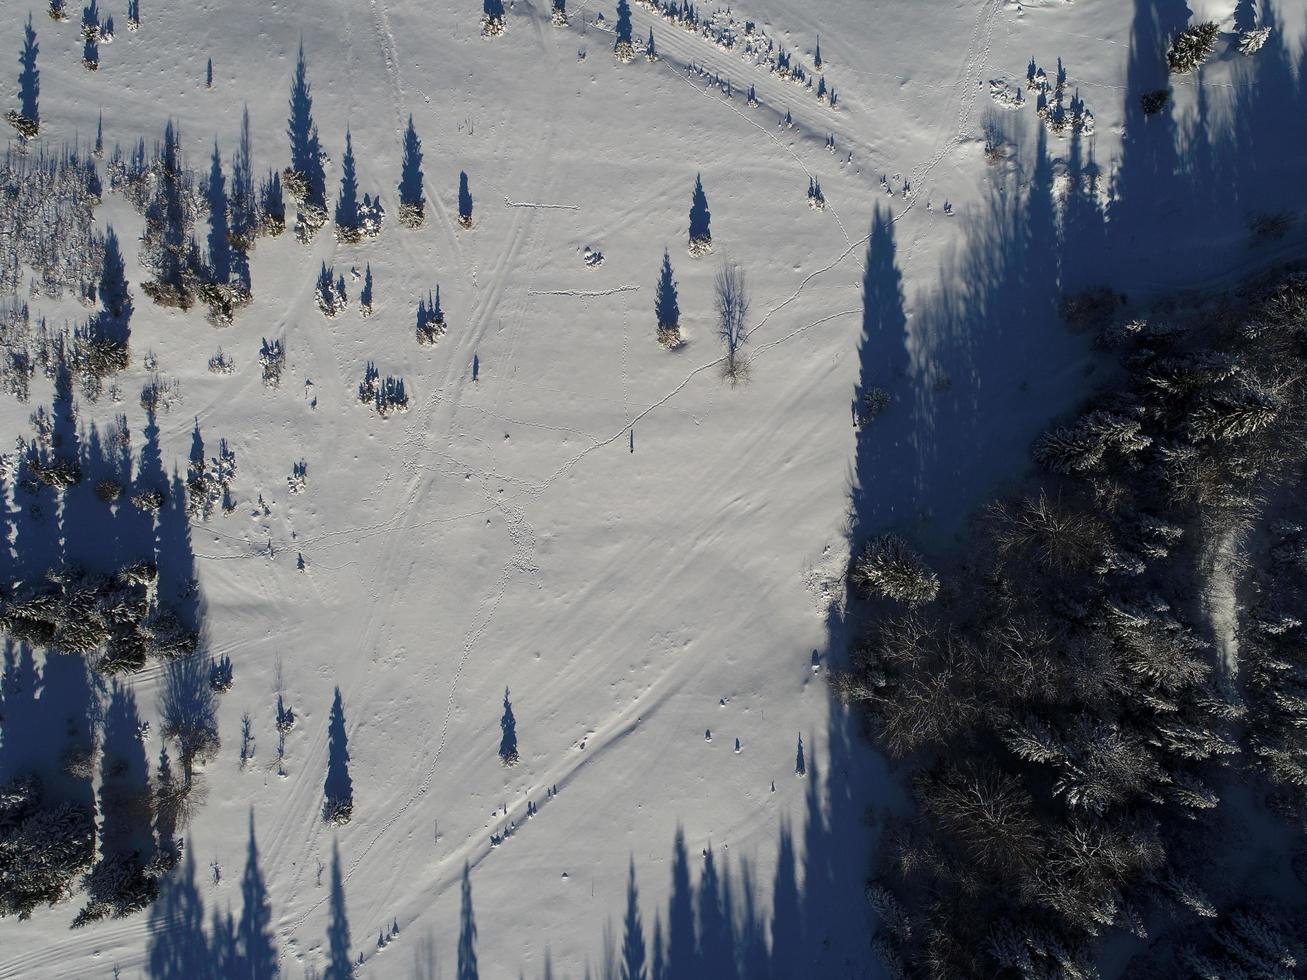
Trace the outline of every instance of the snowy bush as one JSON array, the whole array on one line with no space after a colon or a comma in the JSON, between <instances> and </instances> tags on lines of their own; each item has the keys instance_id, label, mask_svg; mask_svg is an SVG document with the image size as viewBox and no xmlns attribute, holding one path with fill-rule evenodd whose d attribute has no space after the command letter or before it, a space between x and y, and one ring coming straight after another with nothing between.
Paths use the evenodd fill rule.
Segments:
<instances>
[{"instance_id":1,"label":"snowy bush","mask_svg":"<svg viewBox=\"0 0 1307 980\"><path fill-rule=\"evenodd\" d=\"M384 418L392 414L401 413L408 411L408 397L403 379L387 375L382 377L372 361L366 363L364 378L358 389L358 398L360 402L371 405L376 412Z\"/></svg>"},{"instance_id":2,"label":"snowy bush","mask_svg":"<svg viewBox=\"0 0 1307 980\"><path fill-rule=\"evenodd\" d=\"M23 115L16 110L8 110L5 116L6 120L22 140L27 141L33 140L39 133L39 121Z\"/></svg>"},{"instance_id":3,"label":"snowy bush","mask_svg":"<svg viewBox=\"0 0 1307 980\"><path fill-rule=\"evenodd\" d=\"M934 601L941 587L938 577L897 535L883 534L868 541L853 562L850 573L853 584L863 595L889 599L913 606Z\"/></svg>"},{"instance_id":4,"label":"snowy bush","mask_svg":"<svg viewBox=\"0 0 1307 980\"><path fill-rule=\"evenodd\" d=\"M416 319L416 335L419 345L426 346L434 345L446 332L446 322L440 303L439 286L433 296L430 292L426 298L419 300Z\"/></svg>"},{"instance_id":5,"label":"snowy bush","mask_svg":"<svg viewBox=\"0 0 1307 980\"><path fill-rule=\"evenodd\" d=\"M344 277L333 278L334 270L323 262L316 286L316 298L317 304L323 315L330 319L339 315L347 306Z\"/></svg>"},{"instance_id":6,"label":"snowy bush","mask_svg":"<svg viewBox=\"0 0 1307 980\"><path fill-rule=\"evenodd\" d=\"M224 513L230 513L236 508L231 488L236 472L236 456L225 440L220 440L218 455L205 459L197 425L194 439L195 447L188 466L186 483L187 497L187 514L193 520L208 520L219 506Z\"/></svg>"},{"instance_id":7,"label":"snowy bush","mask_svg":"<svg viewBox=\"0 0 1307 980\"><path fill-rule=\"evenodd\" d=\"M826 203L824 196L819 183L815 178L810 177L808 187L807 198L809 207L815 210L824 210Z\"/></svg>"},{"instance_id":8,"label":"snowy bush","mask_svg":"<svg viewBox=\"0 0 1307 980\"><path fill-rule=\"evenodd\" d=\"M1218 26L1212 21L1197 24L1181 32L1172 39L1167 49L1166 58L1169 70L1176 74L1191 72L1200 66L1212 52L1218 33Z\"/></svg>"},{"instance_id":9,"label":"snowy bush","mask_svg":"<svg viewBox=\"0 0 1307 980\"><path fill-rule=\"evenodd\" d=\"M280 385L285 364L285 349L280 339L269 340L262 337L259 358L262 371L262 380L265 387L276 388Z\"/></svg>"},{"instance_id":10,"label":"snowy bush","mask_svg":"<svg viewBox=\"0 0 1307 980\"><path fill-rule=\"evenodd\" d=\"M208 369L210 373L225 375L233 374L235 366L233 359L219 348L215 354L208 360Z\"/></svg>"}]
</instances>

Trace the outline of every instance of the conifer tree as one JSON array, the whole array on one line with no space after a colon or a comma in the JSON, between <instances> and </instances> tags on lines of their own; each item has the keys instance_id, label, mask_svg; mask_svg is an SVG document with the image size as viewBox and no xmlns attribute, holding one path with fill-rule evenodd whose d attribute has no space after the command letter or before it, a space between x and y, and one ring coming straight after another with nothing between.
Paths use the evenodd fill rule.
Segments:
<instances>
[{"instance_id":1,"label":"conifer tree","mask_svg":"<svg viewBox=\"0 0 1307 980\"><path fill-rule=\"evenodd\" d=\"M345 150L342 160L341 181L340 190L335 212L336 236L338 241L356 241L358 237L359 216L357 175L350 131L347 128Z\"/></svg>"},{"instance_id":2,"label":"conifer tree","mask_svg":"<svg viewBox=\"0 0 1307 980\"><path fill-rule=\"evenodd\" d=\"M689 215L689 240L691 254L697 255L711 250L710 213L700 175L696 175L696 179L692 196L692 204Z\"/></svg>"},{"instance_id":3,"label":"conifer tree","mask_svg":"<svg viewBox=\"0 0 1307 980\"><path fill-rule=\"evenodd\" d=\"M655 295L655 312L659 340L665 344L674 339L679 341L679 311L677 285L673 277L673 271L668 253L665 248L663 261Z\"/></svg>"},{"instance_id":4,"label":"conifer tree","mask_svg":"<svg viewBox=\"0 0 1307 980\"><path fill-rule=\"evenodd\" d=\"M416 132L412 115L410 114L404 138L400 183L398 188L400 196L399 220L404 227L417 228L423 224L425 203L423 192L422 152L421 143Z\"/></svg>"},{"instance_id":5,"label":"conifer tree","mask_svg":"<svg viewBox=\"0 0 1307 980\"><path fill-rule=\"evenodd\" d=\"M618 0L616 10L616 18L615 31L616 39L614 49L615 54L619 61L628 62L633 58L633 51L631 42L632 30L630 8L628 0Z\"/></svg>"}]
</instances>

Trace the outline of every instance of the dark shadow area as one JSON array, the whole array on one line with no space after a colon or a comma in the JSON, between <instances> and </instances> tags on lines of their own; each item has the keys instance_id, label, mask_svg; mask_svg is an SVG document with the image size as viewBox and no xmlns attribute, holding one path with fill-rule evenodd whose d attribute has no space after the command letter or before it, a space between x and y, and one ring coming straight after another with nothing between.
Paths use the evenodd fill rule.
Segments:
<instances>
[{"instance_id":1,"label":"dark shadow area","mask_svg":"<svg viewBox=\"0 0 1307 980\"><path fill-rule=\"evenodd\" d=\"M239 975L250 980L271 980L278 975L278 960L271 923L272 916L267 888L260 868L253 814L251 809L247 858L241 882L242 910L236 932L236 941L241 967Z\"/></svg>"},{"instance_id":2,"label":"dark shadow area","mask_svg":"<svg viewBox=\"0 0 1307 980\"><path fill-rule=\"evenodd\" d=\"M519 758L517 744L516 724L509 696L509 689L506 687L503 700L503 714L501 718L501 740L499 748L499 756L501 763L507 766L515 765Z\"/></svg>"},{"instance_id":3,"label":"dark shadow area","mask_svg":"<svg viewBox=\"0 0 1307 980\"><path fill-rule=\"evenodd\" d=\"M248 293L252 285L248 254L260 229L259 202L255 189L252 165L252 150L248 107L243 110L239 143L231 163L232 178L229 202L230 224L229 232L231 276L243 292Z\"/></svg>"},{"instance_id":4,"label":"dark shadow area","mask_svg":"<svg viewBox=\"0 0 1307 980\"><path fill-rule=\"evenodd\" d=\"M421 209L424 204L423 190L422 153L421 143L415 128L411 113L404 136L400 181L398 187L401 205Z\"/></svg>"},{"instance_id":5,"label":"dark shadow area","mask_svg":"<svg viewBox=\"0 0 1307 980\"><path fill-rule=\"evenodd\" d=\"M292 85L287 133L290 141L292 170L304 179L304 195L306 202L321 208L326 206L326 187L319 134L312 116L312 101L303 46L301 41L295 75Z\"/></svg>"},{"instance_id":6,"label":"dark shadow area","mask_svg":"<svg viewBox=\"0 0 1307 980\"><path fill-rule=\"evenodd\" d=\"M231 230L228 218L229 203L220 149L215 139L212 153L208 178L204 188L205 198L209 213L208 222L209 227L207 240L208 260L208 271L211 281L218 284L227 284L232 276Z\"/></svg>"},{"instance_id":7,"label":"dark shadow area","mask_svg":"<svg viewBox=\"0 0 1307 980\"><path fill-rule=\"evenodd\" d=\"M206 933L204 904L199 890L193 848L187 844L179 867L160 882L160 895L151 908L149 917L150 933L147 961L148 976L154 980L215 980L209 937Z\"/></svg>"},{"instance_id":8,"label":"dark shadow area","mask_svg":"<svg viewBox=\"0 0 1307 980\"><path fill-rule=\"evenodd\" d=\"M373 278L370 267L370 262L365 266L364 281L363 286L360 292L360 307L365 310L371 310L373 305Z\"/></svg>"},{"instance_id":9,"label":"dark shadow area","mask_svg":"<svg viewBox=\"0 0 1307 980\"><path fill-rule=\"evenodd\" d=\"M350 938L338 844L333 841L333 855L332 864L329 919L327 935L327 963L323 975L323 980L349 980L354 974L349 952Z\"/></svg>"},{"instance_id":10,"label":"dark shadow area","mask_svg":"<svg viewBox=\"0 0 1307 980\"><path fill-rule=\"evenodd\" d=\"M327 771L324 786L323 820L334 823L345 823L352 817L353 789L348 767L349 763L348 740L341 691L336 688L330 715L328 734L329 741Z\"/></svg>"},{"instance_id":11,"label":"dark shadow area","mask_svg":"<svg viewBox=\"0 0 1307 980\"><path fill-rule=\"evenodd\" d=\"M676 282L673 276L673 271L667 249L665 251L655 294L655 315L657 328L660 332L678 329L680 315Z\"/></svg>"},{"instance_id":12,"label":"dark shadow area","mask_svg":"<svg viewBox=\"0 0 1307 980\"><path fill-rule=\"evenodd\" d=\"M152 812L150 773L141 736L141 720L133 690L114 679L111 685L108 704L104 713L99 797L101 853L106 854L117 852L137 852L147 862L153 849L150 817Z\"/></svg>"},{"instance_id":13,"label":"dark shadow area","mask_svg":"<svg viewBox=\"0 0 1307 980\"><path fill-rule=\"evenodd\" d=\"M193 846L186 844L183 860L161 880L159 897L150 909L146 975L153 980L267 980L284 975L279 963L272 926L272 912L260 865L252 814L249 841L241 885L242 906L239 918L215 907L208 922L197 876ZM344 923L343 891L339 890L339 861L334 866L330 943L334 934L339 932L344 972L326 972L325 977L349 977L348 928Z\"/></svg>"},{"instance_id":14,"label":"dark shadow area","mask_svg":"<svg viewBox=\"0 0 1307 980\"><path fill-rule=\"evenodd\" d=\"M863 317L859 351L860 374L851 415L857 428L851 482L852 539L865 537L876 524L909 522L916 513L916 480L907 478L913 473L915 458L913 423L917 411L909 374L911 366L901 274L897 266L893 218L878 206L873 214L866 255L862 293ZM892 495L879 492L881 486L893 482L896 492Z\"/></svg>"},{"instance_id":15,"label":"dark shadow area","mask_svg":"<svg viewBox=\"0 0 1307 980\"><path fill-rule=\"evenodd\" d=\"M469 187L468 177L466 172L461 171L459 178L458 205L460 222L466 227L471 225L473 210L473 202Z\"/></svg>"},{"instance_id":16,"label":"dark shadow area","mask_svg":"<svg viewBox=\"0 0 1307 980\"><path fill-rule=\"evenodd\" d=\"M359 224L360 218L358 195L358 184L350 131L347 129L345 141L345 149L341 164L341 183L335 211L335 221L338 226L353 228Z\"/></svg>"},{"instance_id":17,"label":"dark shadow area","mask_svg":"<svg viewBox=\"0 0 1307 980\"><path fill-rule=\"evenodd\" d=\"M35 124L39 125L39 80L40 74L37 62L39 51L37 36L32 23L31 13L24 29L24 44L19 58L20 72L18 77L20 108L21 115Z\"/></svg>"},{"instance_id":18,"label":"dark shadow area","mask_svg":"<svg viewBox=\"0 0 1307 980\"><path fill-rule=\"evenodd\" d=\"M210 682L207 661L198 653L169 662L165 668L162 688L159 697L160 735L174 744L180 763L183 783L188 786L192 783L196 769L212 759L219 747L216 698Z\"/></svg>"},{"instance_id":19,"label":"dark shadow area","mask_svg":"<svg viewBox=\"0 0 1307 980\"><path fill-rule=\"evenodd\" d=\"M692 245L697 242L705 242L711 239L710 223L711 215L701 180L701 175L696 174L695 184L692 194L692 202L689 214L689 240Z\"/></svg>"},{"instance_id":20,"label":"dark shadow area","mask_svg":"<svg viewBox=\"0 0 1307 980\"><path fill-rule=\"evenodd\" d=\"M626 910L623 925L623 939L621 953L621 980L644 980L647 976L646 947L638 897L633 856L629 865ZM550 969L546 961L546 978Z\"/></svg>"},{"instance_id":21,"label":"dark shadow area","mask_svg":"<svg viewBox=\"0 0 1307 980\"><path fill-rule=\"evenodd\" d=\"M469 866L465 863L461 883L460 926L457 953L457 980L478 980L479 974L476 951L477 930L474 915Z\"/></svg>"}]
</instances>

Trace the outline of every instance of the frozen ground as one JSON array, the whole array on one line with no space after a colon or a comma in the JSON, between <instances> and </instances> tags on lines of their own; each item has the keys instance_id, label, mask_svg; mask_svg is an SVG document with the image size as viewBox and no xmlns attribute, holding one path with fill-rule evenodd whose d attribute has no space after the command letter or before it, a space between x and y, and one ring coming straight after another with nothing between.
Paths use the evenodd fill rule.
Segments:
<instances>
[{"instance_id":1,"label":"frozen ground","mask_svg":"<svg viewBox=\"0 0 1307 980\"><path fill-rule=\"evenodd\" d=\"M302 37L333 198L348 126L364 192L379 193L389 215L381 238L338 246L326 228L308 249L289 236L261 241L253 254L253 305L216 331L198 315L162 311L140 295L134 241L142 220L120 198L100 209L125 242L136 299L125 401L82 405L83 422L126 412L135 434L145 421L135 398L152 350L160 372L180 382L181 402L159 419L166 466L184 468L196 419L207 442L237 451L238 508L191 527L209 651L233 659L235 684L220 702L223 750L203 773L209 799L187 832L189 859L152 913L70 932L71 904L0 924L0 978L192 976L169 944L195 944L197 915L240 914L251 816L284 976L325 967L334 847L338 848L351 960L369 977L465 976L473 928L480 977L601 974L606 926L620 945L631 866L651 959L656 917L677 977L708 975L706 852L726 882L734 929L780 977L878 975L865 932L861 874L869 858L869 825L898 795L884 767L831 704L823 681L841 637L843 568L853 499L858 527L895 525L942 549L973 504L1019 473L1031 436L1094 380L1088 343L1067 332L1055 314L1060 289L1107 282L1132 298L1233 278L1302 241L1247 248L1250 213L1303 209L1301 138L1275 120L1301 119L1302 3L1256 15L1275 18L1273 41L1257 60L1240 61L1225 36L1203 74L1175 81L1175 111L1143 121L1137 92L1163 84L1156 44L1187 13L1182 3L751 1L734 13L758 23L809 68L818 34L838 108L636 7L634 37L654 26L660 61L618 65L607 4L574 4L569 28L551 25L548 8L519 1L501 38L481 38L475 5L409 0L144 4L140 32L127 33L123 13L98 73L81 68L75 9L65 25L47 20L43 6L0 0L0 24L12 52L32 11L40 39L42 138L128 146L178 119L191 166L203 169L215 139L227 157L248 104L257 173L288 163L285 114L296 51ZM711 280L722 259L743 267L752 286L749 383L732 388L720 379ZM1052 77L1063 59L1069 83L1094 115L1093 136L1053 136L1006 96L1025 84L1031 58ZM341 690L355 798L353 821L338 830L320 820L332 690ZM402 129L411 113L423 141L429 222L417 232L394 221ZM672 256L688 344L671 354L654 342L653 289L664 245ZM354 399L366 360L404 377L409 413L381 420ZM1127 204L1102 222L1059 223L1092 157L1103 180L1072 203L1097 202L1114 183ZM713 256L691 260L685 222L696 172L712 208ZM895 402L859 445L849 423L853 386L878 384ZM414 340L415 305L439 284L449 331L434 348ZM321 262L344 274L354 305L328 321L313 302ZM257 360L260 338L283 338L288 354L281 389L265 389ZM520 762L507 769L497 760L504 688L510 688ZM282 775L276 771L275 692L295 709ZM363 320L349 271L370 263L376 312ZM25 432L31 406L0 402L5 438ZM475 225L454 223L460 171L469 174ZM1004 134L1007 157L992 165L983 151L986 124ZM1193 14L1231 28L1233 4L1204 2ZM150 718L158 674L133 677L143 714ZM237 766L242 712L253 722L255 755ZM236 361L231 375L205 369L219 345ZM38 307L55 321L84 315L74 303ZM308 473L302 492L288 494L287 478L302 459ZM808 208L805 186L815 176L829 205ZM687 64L731 80L732 96ZM397 923L399 936L378 950L377 934Z\"/></svg>"}]
</instances>

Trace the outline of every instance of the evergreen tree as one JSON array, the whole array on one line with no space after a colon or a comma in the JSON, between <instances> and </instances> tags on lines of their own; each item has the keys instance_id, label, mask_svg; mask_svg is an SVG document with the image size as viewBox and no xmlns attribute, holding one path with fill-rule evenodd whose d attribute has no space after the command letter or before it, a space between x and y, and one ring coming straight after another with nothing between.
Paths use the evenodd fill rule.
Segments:
<instances>
[{"instance_id":1,"label":"evergreen tree","mask_svg":"<svg viewBox=\"0 0 1307 980\"><path fill-rule=\"evenodd\" d=\"M673 330L679 327L679 312L677 284L673 277L673 272L668 252L665 248L660 276L656 287L655 304L655 314L659 331Z\"/></svg>"},{"instance_id":2,"label":"evergreen tree","mask_svg":"<svg viewBox=\"0 0 1307 980\"><path fill-rule=\"evenodd\" d=\"M646 57L651 63L657 59L657 53L653 30L650 26L646 48Z\"/></svg>"},{"instance_id":3,"label":"evergreen tree","mask_svg":"<svg viewBox=\"0 0 1307 980\"><path fill-rule=\"evenodd\" d=\"M328 735L329 739L329 754L327 775L324 784L324 796L323 817L326 821L340 824L348 822L352 815L353 797L352 782L348 769L349 756L341 692L337 687L330 715Z\"/></svg>"},{"instance_id":4,"label":"evergreen tree","mask_svg":"<svg viewBox=\"0 0 1307 980\"><path fill-rule=\"evenodd\" d=\"M336 207L335 218L338 230L355 230L359 224L358 187L355 162L350 131L347 128L345 151L342 159L341 182L339 195Z\"/></svg>"},{"instance_id":5,"label":"evergreen tree","mask_svg":"<svg viewBox=\"0 0 1307 980\"><path fill-rule=\"evenodd\" d=\"M499 756L502 763L507 766L514 766L519 760L515 718L509 696L509 689L505 688L503 700L503 714L501 718L501 742L499 750Z\"/></svg>"},{"instance_id":6,"label":"evergreen tree","mask_svg":"<svg viewBox=\"0 0 1307 980\"><path fill-rule=\"evenodd\" d=\"M303 187L287 188L295 196L302 197L306 202L320 208L325 208L325 173L323 169L318 131L312 116L312 100L303 45L301 41L291 96L288 131L291 147L291 168L303 181Z\"/></svg>"},{"instance_id":7,"label":"evergreen tree","mask_svg":"<svg viewBox=\"0 0 1307 980\"><path fill-rule=\"evenodd\" d=\"M404 137L400 182L398 187L400 198L400 222L407 227L415 228L422 224L424 217L424 208L422 160L421 142L416 132L411 113Z\"/></svg>"},{"instance_id":8,"label":"evergreen tree","mask_svg":"<svg viewBox=\"0 0 1307 980\"><path fill-rule=\"evenodd\" d=\"M616 19L615 30L617 47L625 43L629 48L632 36L631 14L628 0L618 0L616 8Z\"/></svg>"},{"instance_id":9,"label":"evergreen tree","mask_svg":"<svg viewBox=\"0 0 1307 980\"><path fill-rule=\"evenodd\" d=\"M711 215L708 206L700 175L696 175L692 198L692 204L689 214L689 239L692 251L703 250L711 243L710 222Z\"/></svg>"},{"instance_id":10,"label":"evergreen tree","mask_svg":"<svg viewBox=\"0 0 1307 980\"><path fill-rule=\"evenodd\" d=\"M472 224L473 203L466 172L460 172L460 180L458 196L459 204L459 223L465 228L470 228Z\"/></svg>"},{"instance_id":11,"label":"evergreen tree","mask_svg":"<svg viewBox=\"0 0 1307 980\"><path fill-rule=\"evenodd\" d=\"M130 296L125 275L125 267L118 237L111 224L106 229L103 261L99 289L100 300L106 312L112 317L126 319L130 312Z\"/></svg>"},{"instance_id":12,"label":"evergreen tree","mask_svg":"<svg viewBox=\"0 0 1307 980\"><path fill-rule=\"evenodd\" d=\"M230 253L228 213L228 202L225 177L219 147L215 139L211 160L211 168L206 191L206 196L209 212L209 229L208 244L210 275L213 282L226 285L230 278Z\"/></svg>"}]
</instances>

